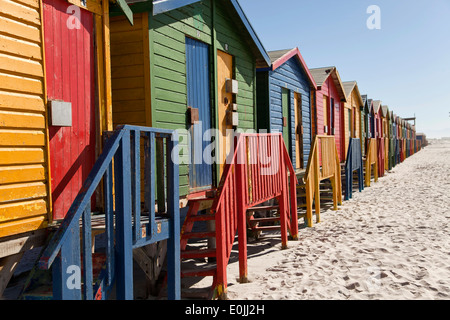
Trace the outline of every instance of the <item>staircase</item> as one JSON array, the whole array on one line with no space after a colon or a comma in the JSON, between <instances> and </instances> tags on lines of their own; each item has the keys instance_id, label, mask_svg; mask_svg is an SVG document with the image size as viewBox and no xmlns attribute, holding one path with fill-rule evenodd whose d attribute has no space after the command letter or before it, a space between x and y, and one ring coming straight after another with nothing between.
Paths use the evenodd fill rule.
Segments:
<instances>
[{"instance_id":1,"label":"staircase","mask_svg":"<svg viewBox=\"0 0 450 320\"><path fill-rule=\"evenodd\" d=\"M23 299L92 300L107 300L112 296L120 300L133 300L133 250L167 239L168 299L180 299L180 263L179 193L178 152L174 152L177 145L176 133L169 130L125 125L117 128L106 141L102 152L63 221L57 223L53 234L39 260L22 295ZM104 215L94 217L91 212L91 199L98 190L102 190ZM106 241L104 250L97 252L93 245L93 239L99 228L105 233ZM156 182L156 174L166 175L166 183ZM167 155L156 157L156 150L165 149ZM143 176L143 198L141 202L141 176ZM144 165L141 172L141 159L144 159Z\"/></svg>"},{"instance_id":2,"label":"staircase","mask_svg":"<svg viewBox=\"0 0 450 320\"><path fill-rule=\"evenodd\" d=\"M211 285L201 290L187 292L189 298L226 299L227 295L227 267L235 241L236 231L238 234L238 241L240 282L247 282L247 231L258 228L252 215L254 208L271 199L276 199L280 207L277 219L281 233L282 248L287 248L288 232L293 240L298 238L298 226L296 206L296 191L297 179L281 134L240 134L235 143L236 147L231 162L226 164L216 194L202 197L188 199L189 209L181 233L181 277L185 280L196 277L211 277ZM211 227L207 230L195 231L195 224L206 223ZM206 208L210 209L207 214L198 214Z\"/></svg>"},{"instance_id":3,"label":"staircase","mask_svg":"<svg viewBox=\"0 0 450 320\"><path fill-rule=\"evenodd\" d=\"M300 204L300 208L306 208L305 219L305 223L308 227L312 227L313 223L312 219L313 215L313 203L315 210L316 222L320 222L320 214L321 200L332 200L333 206L333 210L337 210L342 203L341 165L339 159L334 136L315 136L307 166L306 173L299 186L297 196L304 199L302 204ZM320 196L325 193L331 196Z\"/></svg>"}]
</instances>

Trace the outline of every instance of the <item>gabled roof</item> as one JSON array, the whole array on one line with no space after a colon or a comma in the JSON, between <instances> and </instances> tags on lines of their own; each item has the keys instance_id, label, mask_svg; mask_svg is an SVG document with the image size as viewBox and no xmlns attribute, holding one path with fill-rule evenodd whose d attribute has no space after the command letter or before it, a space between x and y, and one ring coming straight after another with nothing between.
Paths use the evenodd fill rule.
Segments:
<instances>
[{"instance_id":1,"label":"gabled roof","mask_svg":"<svg viewBox=\"0 0 450 320\"><path fill-rule=\"evenodd\" d=\"M344 90L343 85L338 72L335 66L331 66L329 67L325 67L309 69L317 85L318 89L319 90L320 90L323 84L328 78L331 75L337 89L341 97L341 101L347 102L346 96Z\"/></svg>"},{"instance_id":2,"label":"gabled roof","mask_svg":"<svg viewBox=\"0 0 450 320\"><path fill-rule=\"evenodd\" d=\"M225 2L231 5L234 10L235 14L231 14L232 19L235 19L242 23L244 35L250 39L253 44L251 48L257 58L256 61L258 67L266 67L270 66L270 59L262 43L253 28L248 19L237 0L226 0ZM153 15L155 15L170 11L178 8L192 4L201 1L199 0L153 0Z\"/></svg>"},{"instance_id":3,"label":"gabled roof","mask_svg":"<svg viewBox=\"0 0 450 320\"><path fill-rule=\"evenodd\" d=\"M347 82L343 82L344 93L345 93L347 99L349 98L353 90L356 90L358 98L359 98L360 106L364 105L364 102L361 95L356 81L349 81Z\"/></svg>"},{"instance_id":4,"label":"gabled roof","mask_svg":"<svg viewBox=\"0 0 450 320\"><path fill-rule=\"evenodd\" d=\"M381 106L381 100L374 100L373 103L374 113L378 113Z\"/></svg>"},{"instance_id":5,"label":"gabled roof","mask_svg":"<svg viewBox=\"0 0 450 320\"><path fill-rule=\"evenodd\" d=\"M381 108L382 112L382 116L385 117L388 115L388 106L384 105L382 105Z\"/></svg>"},{"instance_id":6,"label":"gabled roof","mask_svg":"<svg viewBox=\"0 0 450 320\"><path fill-rule=\"evenodd\" d=\"M295 56L301 67L306 74L310 83L310 86L316 90L317 86L315 81L308 68L298 48L294 48L292 49L281 50L273 51L269 51L268 53L271 63L270 70L274 71L281 66L286 62Z\"/></svg>"},{"instance_id":7,"label":"gabled roof","mask_svg":"<svg viewBox=\"0 0 450 320\"><path fill-rule=\"evenodd\" d=\"M369 112L372 112L373 110L373 101L372 99L368 99L368 104Z\"/></svg>"}]
</instances>

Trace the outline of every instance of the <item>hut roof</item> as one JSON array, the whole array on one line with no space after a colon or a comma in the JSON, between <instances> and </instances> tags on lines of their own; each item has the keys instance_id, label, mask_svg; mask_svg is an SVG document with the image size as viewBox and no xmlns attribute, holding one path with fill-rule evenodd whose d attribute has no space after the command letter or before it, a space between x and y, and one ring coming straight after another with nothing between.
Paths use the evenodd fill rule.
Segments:
<instances>
[{"instance_id":1,"label":"hut roof","mask_svg":"<svg viewBox=\"0 0 450 320\"><path fill-rule=\"evenodd\" d=\"M347 99L349 98L353 90L356 90L359 100L360 106L364 106L364 102L360 93L357 83L357 81L346 81L348 82L343 82L343 86L345 94Z\"/></svg>"},{"instance_id":2,"label":"hut roof","mask_svg":"<svg viewBox=\"0 0 450 320\"><path fill-rule=\"evenodd\" d=\"M274 71L290 59L295 56L301 67L306 74L310 83L310 86L316 90L317 89L317 85L300 52L298 48L292 48L294 49L289 49L273 51L268 52L269 57L271 62L271 70Z\"/></svg>"},{"instance_id":3,"label":"hut roof","mask_svg":"<svg viewBox=\"0 0 450 320\"><path fill-rule=\"evenodd\" d=\"M250 45L250 47L256 58L256 66L261 68L270 66L270 59L263 45L237 0L228 0L224 2L227 8L232 11L231 18L235 22L238 27L240 32ZM153 0L153 15L159 14L192 4L201 1L199 0Z\"/></svg>"},{"instance_id":4,"label":"hut roof","mask_svg":"<svg viewBox=\"0 0 450 320\"><path fill-rule=\"evenodd\" d=\"M373 103L374 113L378 113L379 110L381 106L381 100L374 100Z\"/></svg>"},{"instance_id":5,"label":"hut roof","mask_svg":"<svg viewBox=\"0 0 450 320\"><path fill-rule=\"evenodd\" d=\"M335 83L337 89L341 97L341 101L347 102L345 101L347 101L342 82L336 67L332 66L328 67L325 67L309 69L316 83L319 90L320 90L320 88L323 84L328 78L331 74L334 84Z\"/></svg>"},{"instance_id":6,"label":"hut roof","mask_svg":"<svg viewBox=\"0 0 450 320\"><path fill-rule=\"evenodd\" d=\"M382 112L382 116L385 117L388 115L388 106L384 105L382 105L381 108Z\"/></svg>"}]
</instances>

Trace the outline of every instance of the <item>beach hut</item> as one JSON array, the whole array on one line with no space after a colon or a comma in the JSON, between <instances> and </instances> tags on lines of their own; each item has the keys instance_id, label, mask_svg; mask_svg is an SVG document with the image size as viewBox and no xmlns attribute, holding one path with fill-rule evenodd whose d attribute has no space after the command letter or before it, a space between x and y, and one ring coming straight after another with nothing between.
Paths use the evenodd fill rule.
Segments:
<instances>
[{"instance_id":1,"label":"beach hut","mask_svg":"<svg viewBox=\"0 0 450 320\"><path fill-rule=\"evenodd\" d=\"M265 130L268 132L282 132L285 144L289 151L293 164L297 170L306 169L310 152L312 139L311 122L311 96L317 88L314 80L298 48L275 51L268 52L271 62L270 68L263 68L257 69L257 111L258 131Z\"/></svg>"},{"instance_id":2,"label":"beach hut","mask_svg":"<svg viewBox=\"0 0 450 320\"><path fill-rule=\"evenodd\" d=\"M312 68L310 71L317 85L317 90L314 98L315 103L313 112L314 116L313 131L313 135L334 135L339 158L341 163L345 160L345 149L343 141L344 135L342 120L342 115L343 103L347 102L343 85L336 67L332 66L333 67Z\"/></svg>"},{"instance_id":3,"label":"beach hut","mask_svg":"<svg viewBox=\"0 0 450 320\"><path fill-rule=\"evenodd\" d=\"M125 16L118 14L111 18L112 81L113 93L112 122L114 127L121 124L134 124L175 130L179 130L181 155L180 176L180 196L184 199L195 194L203 195L218 186L224 167L226 156L233 144L232 129L257 130L256 95L256 67L263 68L270 66L270 59L237 1L164 1L136 3L130 6L135 22L133 26L127 25ZM215 159L204 160L203 153L209 146L215 153Z\"/></svg>"},{"instance_id":4,"label":"beach hut","mask_svg":"<svg viewBox=\"0 0 450 320\"><path fill-rule=\"evenodd\" d=\"M385 155L384 138L383 121L381 104L381 100L373 100L374 123L375 131L375 136L377 140L378 148L377 153L378 151L378 176L380 177L384 176L385 166Z\"/></svg>"},{"instance_id":5,"label":"beach hut","mask_svg":"<svg viewBox=\"0 0 450 320\"><path fill-rule=\"evenodd\" d=\"M390 149L389 141L389 110L388 106L382 104L381 109L382 123L383 131L383 135L385 151L385 170L389 170L389 147Z\"/></svg>"},{"instance_id":6,"label":"beach hut","mask_svg":"<svg viewBox=\"0 0 450 320\"><path fill-rule=\"evenodd\" d=\"M108 84L107 64L109 60L109 1L99 2L95 1L69 2L61 0L25 1L2 1L0 19L0 70L0 210L0 258L7 256L14 260L19 259L26 250L42 244L46 237L45 228L50 224L62 219L78 193L101 147L101 131L109 129L98 122L98 115L106 113L111 101L106 93L110 88ZM0 292L8 281L8 276L2 268ZM116 5L121 11L129 8L124 0L118 0ZM97 205L93 198L92 209ZM8 268L9 274L15 268Z\"/></svg>"},{"instance_id":7,"label":"beach hut","mask_svg":"<svg viewBox=\"0 0 450 320\"><path fill-rule=\"evenodd\" d=\"M371 137L370 124L370 112L368 99L366 94L361 96L362 98L363 104L360 108L361 118L361 136L360 134L362 149L362 153L363 157L365 157L366 151L366 139L370 139Z\"/></svg>"},{"instance_id":8,"label":"beach hut","mask_svg":"<svg viewBox=\"0 0 450 320\"><path fill-rule=\"evenodd\" d=\"M361 135L361 109L363 105L363 101L356 81L349 81L347 82L343 82L344 91L346 96L346 101L342 110L341 116L343 120L344 128L344 138L345 156L347 156L347 152L349 145L350 138L358 138L362 142Z\"/></svg>"}]
</instances>

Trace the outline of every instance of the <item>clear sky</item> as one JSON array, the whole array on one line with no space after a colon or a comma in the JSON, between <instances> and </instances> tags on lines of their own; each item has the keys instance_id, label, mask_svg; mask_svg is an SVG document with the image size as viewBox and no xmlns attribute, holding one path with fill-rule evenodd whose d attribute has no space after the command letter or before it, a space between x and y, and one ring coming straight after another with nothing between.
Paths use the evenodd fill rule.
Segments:
<instances>
[{"instance_id":1,"label":"clear sky","mask_svg":"<svg viewBox=\"0 0 450 320\"><path fill-rule=\"evenodd\" d=\"M343 81L357 80L362 95L366 94L374 100L380 100L398 115L404 118L416 116L416 132L424 132L429 138L450 137L450 0L422 0L418 1L392 0L238 0L267 51L278 50L298 47L309 68L328 66L336 66ZM373 14L366 11L369 5L377 5L380 9L380 29L369 29L366 22Z\"/></svg>"}]
</instances>

